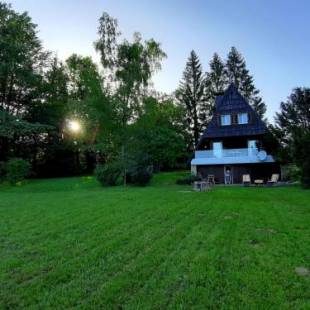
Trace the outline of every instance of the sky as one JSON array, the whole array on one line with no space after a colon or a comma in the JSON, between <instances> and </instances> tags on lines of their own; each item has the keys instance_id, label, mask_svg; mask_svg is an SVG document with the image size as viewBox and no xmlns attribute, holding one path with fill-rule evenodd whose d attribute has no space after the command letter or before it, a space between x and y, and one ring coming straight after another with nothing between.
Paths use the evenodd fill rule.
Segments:
<instances>
[{"instance_id":1,"label":"sky","mask_svg":"<svg viewBox=\"0 0 310 310\"><path fill-rule=\"evenodd\" d=\"M168 57L162 62L162 70L155 75L153 79L155 89L169 94L177 88L188 57L191 50L195 50L201 61L204 71L208 71L210 58L216 51L224 60L232 45L236 47L242 54L267 106L267 117L272 123L275 112L279 110L280 102L286 100L294 87L310 87L310 1L292 0L191 0L67 0L12 0L7 2L12 4L13 9L19 12L27 11L38 26L38 34L45 48L56 53L59 58L64 60L73 53L91 56L99 63L99 57L94 50L93 43L97 38L98 20L104 10L117 19L123 38L131 39L134 32L140 32L145 40L153 38L160 43Z\"/></svg>"}]
</instances>

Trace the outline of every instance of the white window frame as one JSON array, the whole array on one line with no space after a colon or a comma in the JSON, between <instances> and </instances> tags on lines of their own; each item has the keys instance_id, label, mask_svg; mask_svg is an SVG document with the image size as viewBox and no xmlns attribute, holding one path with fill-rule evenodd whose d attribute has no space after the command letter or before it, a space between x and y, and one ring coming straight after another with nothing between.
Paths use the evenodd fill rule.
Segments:
<instances>
[{"instance_id":1,"label":"white window frame","mask_svg":"<svg viewBox=\"0 0 310 310\"><path fill-rule=\"evenodd\" d=\"M229 114L225 114L221 115L221 125L223 126L227 126L231 125L231 115Z\"/></svg>"},{"instance_id":2,"label":"white window frame","mask_svg":"<svg viewBox=\"0 0 310 310\"><path fill-rule=\"evenodd\" d=\"M238 121L238 124L248 124L248 113L238 113L237 117Z\"/></svg>"}]
</instances>

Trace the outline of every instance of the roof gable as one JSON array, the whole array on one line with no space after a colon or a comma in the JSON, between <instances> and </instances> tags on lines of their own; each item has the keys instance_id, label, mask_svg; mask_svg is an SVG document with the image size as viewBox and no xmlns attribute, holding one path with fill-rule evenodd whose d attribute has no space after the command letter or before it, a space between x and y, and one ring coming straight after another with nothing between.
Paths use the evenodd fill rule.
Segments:
<instances>
[{"instance_id":1,"label":"roof gable","mask_svg":"<svg viewBox=\"0 0 310 310\"><path fill-rule=\"evenodd\" d=\"M226 90L222 96L218 96L215 101L215 112L207 128L202 135L201 140L207 138L227 137L232 136L239 136L260 135L266 133L267 129L266 125L261 119L257 113L250 105L233 84L231 84ZM227 126L221 126L219 121L220 115L227 114L237 114L240 113L248 113L250 117L249 118L249 124L234 124Z\"/></svg>"}]
</instances>

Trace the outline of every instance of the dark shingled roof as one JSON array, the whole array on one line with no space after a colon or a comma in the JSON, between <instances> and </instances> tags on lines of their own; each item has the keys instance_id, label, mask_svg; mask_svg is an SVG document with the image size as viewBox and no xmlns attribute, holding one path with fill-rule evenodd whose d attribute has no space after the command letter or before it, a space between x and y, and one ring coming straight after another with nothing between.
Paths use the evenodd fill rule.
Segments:
<instances>
[{"instance_id":1,"label":"dark shingled roof","mask_svg":"<svg viewBox=\"0 0 310 310\"><path fill-rule=\"evenodd\" d=\"M232 83L226 90L223 95L216 97L215 104L216 110L209 125L202 135L199 144L203 140L207 138L215 138L235 136L244 136L259 135L267 133L267 128L265 124L258 115L249 104L246 100L238 91L236 87ZM227 126L220 126L219 119L221 114L231 114L244 113L249 113L249 120L248 124L234 124Z\"/></svg>"}]
</instances>

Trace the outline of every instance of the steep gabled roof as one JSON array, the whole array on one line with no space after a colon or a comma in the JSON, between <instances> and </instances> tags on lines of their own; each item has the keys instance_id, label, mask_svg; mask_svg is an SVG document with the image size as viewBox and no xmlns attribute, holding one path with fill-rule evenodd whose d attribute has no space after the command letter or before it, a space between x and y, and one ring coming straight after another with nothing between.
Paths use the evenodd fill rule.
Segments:
<instances>
[{"instance_id":1,"label":"steep gabled roof","mask_svg":"<svg viewBox=\"0 0 310 310\"><path fill-rule=\"evenodd\" d=\"M249 104L246 100L239 92L235 86L232 83L226 90L222 96L217 96L215 102L215 112L207 128L201 137L200 142L207 138L215 138L235 136L242 136L259 135L263 134L267 132L267 128L265 124L258 115ZM236 114L239 113L249 113L249 120L248 124L234 124L227 126L221 126L219 121L220 115L227 114Z\"/></svg>"}]
</instances>

